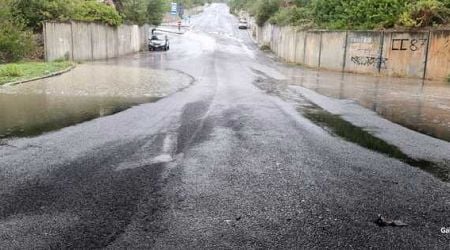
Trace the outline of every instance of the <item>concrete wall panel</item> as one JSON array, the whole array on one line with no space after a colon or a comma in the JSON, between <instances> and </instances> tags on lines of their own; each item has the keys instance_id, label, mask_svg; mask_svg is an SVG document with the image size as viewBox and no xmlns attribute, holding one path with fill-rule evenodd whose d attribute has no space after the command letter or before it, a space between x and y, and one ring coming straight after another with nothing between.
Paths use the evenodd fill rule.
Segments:
<instances>
[{"instance_id":1,"label":"concrete wall panel","mask_svg":"<svg viewBox=\"0 0 450 250\"><path fill-rule=\"evenodd\" d=\"M140 38L140 34L139 27L136 25L134 25L130 27L130 37L131 53L135 53L140 51L140 43L141 45Z\"/></svg>"},{"instance_id":2,"label":"concrete wall panel","mask_svg":"<svg viewBox=\"0 0 450 250\"><path fill-rule=\"evenodd\" d=\"M118 46L118 55L125 55L129 53L130 53L131 49L130 46L131 34L130 30L128 26L120 26L117 28Z\"/></svg>"},{"instance_id":3,"label":"concrete wall panel","mask_svg":"<svg viewBox=\"0 0 450 250\"><path fill-rule=\"evenodd\" d=\"M281 27L280 30L280 37L278 45L278 53L279 57L285 61L286 61L287 47L289 46L288 43L288 35L289 35L287 30L286 27Z\"/></svg>"},{"instance_id":4,"label":"concrete wall panel","mask_svg":"<svg viewBox=\"0 0 450 250\"><path fill-rule=\"evenodd\" d=\"M279 27L275 26L273 26L271 30L271 41L270 45L271 49L275 54L279 55L279 42L281 38L280 29Z\"/></svg>"},{"instance_id":5,"label":"concrete wall panel","mask_svg":"<svg viewBox=\"0 0 450 250\"><path fill-rule=\"evenodd\" d=\"M73 48L73 59L76 61L85 61L93 59L92 40L92 32L90 28L90 23L79 23L72 23Z\"/></svg>"},{"instance_id":6,"label":"concrete wall panel","mask_svg":"<svg viewBox=\"0 0 450 250\"><path fill-rule=\"evenodd\" d=\"M147 50L148 39L151 31L149 30L151 29L150 25L147 25L147 24L140 27L140 50Z\"/></svg>"},{"instance_id":7,"label":"concrete wall panel","mask_svg":"<svg viewBox=\"0 0 450 250\"><path fill-rule=\"evenodd\" d=\"M411 77L422 78L424 75L425 65L427 50L429 32L390 32L384 34L383 57L382 55L383 60L387 60L387 67L382 67L380 72L385 75L394 76Z\"/></svg>"},{"instance_id":8,"label":"concrete wall panel","mask_svg":"<svg viewBox=\"0 0 450 250\"><path fill-rule=\"evenodd\" d=\"M284 58L287 62L292 63L296 62L295 61L296 53L296 42L297 36L296 38L297 33L294 27L286 27L285 30L286 33L285 42L288 45L284 48Z\"/></svg>"},{"instance_id":9,"label":"concrete wall panel","mask_svg":"<svg viewBox=\"0 0 450 250\"><path fill-rule=\"evenodd\" d=\"M57 23L49 22L44 24L44 32L45 52L45 56L47 61L51 61L63 58L68 59L72 59L72 40L71 23Z\"/></svg>"},{"instance_id":10,"label":"concrete wall panel","mask_svg":"<svg viewBox=\"0 0 450 250\"><path fill-rule=\"evenodd\" d=\"M274 26L269 24L270 25L267 25L264 32L263 33L263 41L269 45L269 47L272 41L273 41L273 37L272 37Z\"/></svg>"},{"instance_id":11,"label":"concrete wall panel","mask_svg":"<svg viewBox=\"0 0 450 250\"><path fill-rule=\"evenodd\" d=\"M428 52L427 65L426 74L426 78L431 79L436 79L445 80L449 77L450 73L450 29L445 31L433 31L430 38L430 44Z\"/></svg>"},{"instance_id":12,"label":"concrete wall panel","mask_svg":"<svg viewBox=\"0 0 450 250\"><path fill-rule=\"evenodd\" d=\"M93 57L92 59L101 58L107 58L107 52L108 54L107 47L107 30L104 25L93 23L91 23L90 26L92 33L92 49L93 49L92 53Z\"/></svg>"},{"instance_id":13,"label":"concrete wall panel","mask_svg":"<svg viewBox=\"0 0 450 250\"><path fill-rule=\"evenodd\" d=\"M346 45L346 41L347 37L346 32L322 32L322 42L320 64L320 68L335 70L343 70Z\"/></svg>"},{"instance_id":14,"label":"concrete wall panel","mask_svg":"<svg viewBox=\"0 0 450 250\"><path fill-rule=\"evenodd\" d=\"M55 23L49 22L44 24L44 36L46 59L48 61L63 58L72 59L78 61L98 60L117 57L123 55L134 53L146 48L149 31L150 25L145 25L141 27L134 25L123 25L116 28L106 25L95 23L78 22L66 23Z\"/></svg>"},{"instance_id":15,"label":"concrete wall panel","mask_svg":"<svg viewBox=\"0 0 450 250\"><path fill-rule=\"evenodd\" d=\"M345 71L349 72L362 73L378 73L378 67L384 68L387 66L387 62L380 58L382 48L382 44L383 32L348 32L347 39L346 51L345 64Z\"/></svg>"},{"instance_id":16,"label":"concrete wall panel","mask_svg":"<svg viewBox=\"0 0 450 250\"><path fill-rule=\"evenodd\" d=\"M118 35L117 28L111 27L107 27L106 32L107 41L106 39L107 45L107 57L105 58L114 58L119 56L118 49Z\"/></svg>"},{"instance_id":17,"label":"concrete wall panel","mask_svg":"<svg viewBox=\"0 0 450 250\"><path fill-rule=\"evenodd\" d=\"M313 31L315 32L307 32L306 37L305 52L304 57L305 55L304 64L311 67L319 67L320 63L321 40L322 32L318 31L317 31Z\"/></svg>"},{"instance_id":18,"label":"concrete wall panel","mask_svg":"<svg viewBox=\"0 0 450 250\"><path fill-rule=\"evenodd\" d=\"M295 35L295 47L296 45L294 61L296 63L304 64L305 53L305 49L306 33L308 32L302 31L297 31Z\"/></svg>"}]
</instances>

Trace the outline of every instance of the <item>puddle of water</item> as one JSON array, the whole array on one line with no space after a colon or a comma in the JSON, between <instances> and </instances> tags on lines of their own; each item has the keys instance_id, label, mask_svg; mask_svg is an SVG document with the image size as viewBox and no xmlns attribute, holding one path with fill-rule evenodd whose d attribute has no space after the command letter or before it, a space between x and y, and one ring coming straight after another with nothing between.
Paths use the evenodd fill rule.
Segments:
<instances>
[{"instance_id":1,"label":"puddle of water","mask_svg":"<svg viewBox=\"0 0 450 250\"><path fill-rule=\"evenodd\" d=\"M287 101L291 102L296 107L297 111L307 118L327 131L348 141L359 145L370 150L375 151L404 162L414 167L420 168L445 182L450 182L450 169L445 163L436 163L421 159L414 159L406 154L397 147L373 135L362 128L356 126L339 116L326 111L303 97L289 92L287 81L278 81L270 78L262 72L254 70L255 73L265 76L267 79L258 78L254 83L258 88L265 90L268 94L275 95L282 98Z\"/></svg>"},{"instance_id":2,"label":"puddle of water","mask_svg":"<svg viewBox=\"0 0 450 250\"><path fill-rule=\"evenodd\" d=\"M318 93L332 98L353 100L366 108L374 111L384 118L408 128L431 136L443 140L450 141L450 84L443 82L436 82L411 79L389 78L385 78L353 74L344 74L291 67L283 69L287 75L294 80L288 84L298 85L313 90Z\"/></svg>"},{"instance_id":3,"label":"puddle of water","mask_svg":"<svg viewBox=\"0 0 450 250\"><path fill-rule=\"evenodd\" d=\"M0 87L0 139L11 137L33 136L103 116L114 114L139 104L156 101L161 98L188 86L192 83L192 78L179 72L163 70L153 70L148 68L130 67L115 65L101 65L97 63L80 65L72 71L60 76L14 86L6 86Z\"/></svg>"},{"instance_id":4,"label":"puddle of water","mask_svg":"<svg viewBox=\"0 0 450 250\"><path fill-rule=\"evenodd\" d=\"M397 147L386 142L372 135L368 132L359 127L355 126L341 118L340 116L332 114L319 108L316 105L314 108L298 109L299 112L318 125L326 129L330 132L346 140L359 145L365 148L384 154L402 161L412 166L417 167L425 171L446 182L450 182L450 168L440 164L420 159L414 159L408 156Z\"/></svg>"}]
</instances>

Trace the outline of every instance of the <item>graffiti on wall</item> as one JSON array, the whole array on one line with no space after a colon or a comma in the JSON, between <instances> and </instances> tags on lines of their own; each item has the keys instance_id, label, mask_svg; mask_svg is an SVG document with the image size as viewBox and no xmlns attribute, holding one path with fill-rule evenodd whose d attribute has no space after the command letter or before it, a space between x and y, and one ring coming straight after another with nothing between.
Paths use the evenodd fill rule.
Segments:
<instances>
[{"instance_id":1,"label":"graffiti on wall","mask_svg":"<svg viewBox=\"0 0 450 250\"><path fill-rule=\"evenodd\" d=\"M370 67L371 66L376 68L387 69L387 64L388 58L377 57L371 56L351 56L351 60L355 65L360 66L366 66Z\"/></svg>"},{"instance_id":2,"label":"graffiti on wall","mask_svg":"<svg viewBox=\"0 0 450 250\"><path fill-rule=\"evenodd\" d=\"M416 51L421 49L427 45L428 38L419 39L399 38L393 38L391 42L391 50L396 51L408 51L408 50L412 51Z\"/></svg>"}]
</instances>

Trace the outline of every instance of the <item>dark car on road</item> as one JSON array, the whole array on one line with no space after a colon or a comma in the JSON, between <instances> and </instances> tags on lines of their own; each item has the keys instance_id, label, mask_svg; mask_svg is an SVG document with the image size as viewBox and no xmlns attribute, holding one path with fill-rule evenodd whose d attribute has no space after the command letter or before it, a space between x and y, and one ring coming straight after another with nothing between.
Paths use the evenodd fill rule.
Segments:
<instances>
[{"instance_id":1,"label":"dark car on road","mask_svg":"<svg viewBox=\"0 0 450 250\"><path fill-rule=\"evenodd\" d=\"M248 27L248 23L246 19L242 18L239 20L238 28L241 29L247 29Z\"/></svg>"},{"instance_id":2,"label":"dark car on road","mask_svg":"<svg viewBox=\"0 0 450 250\"><path fill-rule=\"evenodd\" d=\"M149 43L148 45L149 51L163 50L166 51L170 49L169 39L168 39L167 35L153 33L149 39Z\"/></svg>"}]
</instances>

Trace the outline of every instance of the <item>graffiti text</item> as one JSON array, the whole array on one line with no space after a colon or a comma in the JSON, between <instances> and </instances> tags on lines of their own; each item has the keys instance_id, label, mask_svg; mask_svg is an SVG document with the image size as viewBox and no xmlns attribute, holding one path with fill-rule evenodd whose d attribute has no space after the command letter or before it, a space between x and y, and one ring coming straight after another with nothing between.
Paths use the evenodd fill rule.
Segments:
<instances>
[{"instance_id":1,"label":"graffiti text","mask_svg":"<svg viewBox=\"0 0 450 250\"><path fill-rule=\"evenodd\" d=\"M386 58L375 57L369 56L352 56L351 59L351 61L355 64L359 66L371 66L383 69L386 69L387 67L386 62L387 64L388 59Z\"/></svg>"}]
</instances>

